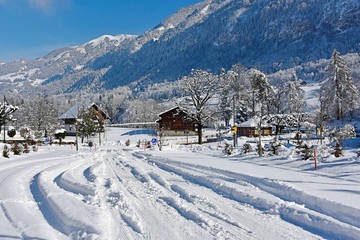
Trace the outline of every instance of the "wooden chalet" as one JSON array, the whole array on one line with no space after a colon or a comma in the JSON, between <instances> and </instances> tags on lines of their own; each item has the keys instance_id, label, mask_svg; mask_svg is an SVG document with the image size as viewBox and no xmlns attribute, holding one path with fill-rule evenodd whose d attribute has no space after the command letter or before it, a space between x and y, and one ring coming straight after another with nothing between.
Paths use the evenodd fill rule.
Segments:
<instances>
[{"instance_id":1,"label":"wooden chalet","mask_svg":"<svg viewBox=\"0 0 360 240\"><path fill-rule=\"evenodd\" d=\"M61 120L67 133L67 135L75 135L76 133L76 120L79 116L81 111L88 108L92 109L100 120L105 121L110 119L110 117L96 104L94 103L89 106L86 107L82 105L78 104L75 105L68 110L59 117L59 120Z\"/></svg>"},{"instance_id":2,"label":"wooden chalet","mask_svg":"<svg viewBox=\"0 0 360 240\"><path fill-rule=\"evenodd\" d=\"M257 129L257 125L253 118L248 120L248 121L241 123L240 124L237 128L237 134L238 136L255 137L259 136L259 132ZM271 136L272 134L272 127L270 126L263 126L261 129L261 135L264 136Z\"/></svg>"},{"instance_id":3,"label":"wooden chalet","mask_svg":"<svg viewBox=\"0 0 360 240\"><path fill-rule=\"evenodd\" d=\"M178 135L182 135L187 134L194 135L197 127L197 122L189 117L188 116L185 112L181 111L179 107L176 107L159 114L160 120L159 118L156 122L158 123L159 130L164 132L165 134Z\"/></svg>"}]
</instances>

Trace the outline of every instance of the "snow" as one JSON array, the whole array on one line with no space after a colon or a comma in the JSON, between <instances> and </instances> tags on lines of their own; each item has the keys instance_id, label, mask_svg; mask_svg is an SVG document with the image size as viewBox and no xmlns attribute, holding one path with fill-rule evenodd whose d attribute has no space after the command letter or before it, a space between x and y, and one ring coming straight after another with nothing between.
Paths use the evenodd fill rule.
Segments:
<instances>
[{"instance_id":1,"label":"snow","mask_svg":"<svg viewBox=\"0 0 360 240\"><path fill-rule=\"evenodd\" d=\"M305 94L304 98L306 103L306 107L308 112L315 112L320 106L319 98L320 90L320 83L312 83L301 87L301 89L303 89Z\"/></svg>"},{"instance_id":2,"label":"snow","mask_svg":"<svg viewBox=\"0 0 360 240\"><path fill-rule=\"evenodd\" d=\"M84 65L77 65L74 69L79 71L83 69L84 67Z\"/></svg>"},{"instance_id":3,"label":"snow","mask_svg":"<svg viewBox=\"0 0 360 240\"><path fill-rule=\"evenodd\" d=\"M210 5L206 5L200 12L200 14L205 15L206 15L209 9Z\"/></svg>"},{"instance_id":4,"label":"snow","mask_svg":"<svg viewBox=\"0 0 360 240\"><path fill-rule=\"evenodd\" d=\"M153 131L119 128L108 128L102 139L102 145L97 144L97 138L91 139L96 145L90 149L85 142L77 152L73 145L42 145L37 151L17 156L10 154L10 158L0 157L0 239L7 239L357 239L360 234L360 161L356 153L356 147L359 143L358 139L348 140L343 157L337 158L322 153L319 141L311 142L318 146L318 168L314 171L314 162L301 160L291 142L282 147L278 156L267 155L260 157L254 152L242 154L239 147L233 155L223 155L223 142L181 145L184 139L167 137L169 144L163 147L161 152L155 144L150 148L136 147L136 143L151 140L155 136L147 135ZM252 139L239 137L239 146ZM75 138L67 137L63 141L73 142ZM130 146L124 144L129 138ZM212 132L207 130L205 135Z\"/></svg>"},{"instance_id":5,"label":"snow","mask_svg":"<svg viewBox=\"0 0 360 240\"><path fill-rule=\"evenodd\" d=\"M83 45L83 46L87 46L85 45L90 44L94 46L97 46L105 42L106 41L112 41L116 43L115 46L119 46L121 43L121 42L130 37L135 37L135 35L126 35L120 34L122 35L114 35L116 36L110 35L103 35L95 39L90 41Z\"/></svg>"},{"instance_id":6,"label":"snow","mask_svg":"<svg viewBox=\"0 0 360 240\"><path fill-rule=\"evenodd\" d=\"M11 73L0 76L0 81L4 81L4 82L8 81L13 83L14 82L17 80L23 80L28 78L33 75L38 71L41 69L37 68L34 68L32 69L27 70L25 69L19 70L19 71L15 73Z\"/></svg>"},{"instance_id":7,"label":"snow","mask_svg":"<svg viewBox=\"0 0 360 240\"><path fill-rule=\"evenodd\" d=\"M240 123L239 126L240 127L257 127L257 125L254 119L249 119L248 121Z\"/></svg>"}]
</instances>

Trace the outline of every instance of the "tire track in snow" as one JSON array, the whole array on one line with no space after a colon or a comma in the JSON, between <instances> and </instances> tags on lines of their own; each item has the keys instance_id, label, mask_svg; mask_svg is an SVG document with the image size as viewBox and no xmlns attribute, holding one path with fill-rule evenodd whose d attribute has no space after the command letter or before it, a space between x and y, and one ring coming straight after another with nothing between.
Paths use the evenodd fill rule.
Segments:
<instances>
[{"instance_id":1,"label":"tire track in snow","mask_svg":"<svg viewBox=\"0 0 360 240\"><path fill-rule=\"evenodd\" d=\"M149 167L147 175L158 185L157 189L158 199L173 209L186 220L191 221L203 228L211 229L213 236L226 235L226 238L233 238L238 235L239 231L248 235L253 233L239 224L229 216L222 212L213 205L206 201L200 201L201 197L197 196L194 194L190 194L179 186L175 184L169 184L167 179L178 177L155 166L148 164ZM217 223L215 224L211 218L222 221L225 224ZM226 225L232 225L237 231L227 229ZM213 213L205 209L210 207L213 209ZM183 182L188 185L180 176L179 181ZM178 200L179 197L185 200L185 202ZM155 187L150 181L147 183ZM135 166L127 166L133 169ZM204 216L204 212L208 217ZM144 176L145 172L141 174ZM158 173L155 171L161 171ZM143 163L141 166L144 167Z\"/></svg>"},{"instance_id":2,"label":"tire track in snow","mask_svg":"<svg viewBox=\"0 0 360 240\"><path fill-rule=\"evenodd\" d=\"M305 229L316 234L319 234L327 238L330 237L336 239L356 239L360 234L360 229L356 226L359 224L357 211L349 213L350 217L337 216L344 214L332 209L328 211L322 207L307 208L301 204L303 200L315 200L308 196L302 192L271 181L267 179L261 179L227 171L189 164L161 159L148 155L146 161L155 164L164 170L175 174L195 184L209 188L218 194L241 203L248 204L262 211L278 215L288 222L300 226ZM265 194L274 200L270 201L266 198L258 197L239 190L239 186L253 185ZM331 202L324 199L316 199L315 203L322 201L325 205L329 202L330 206L337 207ZM146 157L136 152L133 156L142 158ZM236 184L236 187L227 186L226 182ZM290 190L289 194L283 194L282 190ZM215 177L220 181L210 180ZM234 179L241 183L237 185ZM340 221L345 219L345 222Z\"/></svg>"},{"instance_id":3,"label":"tire track in snow","mask_svg":"<svg viewBox=\"0 0 360 240\"><path fill-rule=\"evenodd\" d=\"M142 223L139 217L132 209L131 206L126 199L124 193L120 190L116 180L120 181L121 179L117 173L114 170L110 162L112 162L115 158L111 158L104 161L105 165L104 164L103 175L106 171L108 176L109 177L105 178L99 172L97 175L98 184L102 184L105 188L101 194L103 195L112 208L116 209L119 213L124 222L135 232L141 235L143 235L144 232Z\"/></svg>"},{"instance_id":4,"label":"tire track in snow","mask_svg":"<svg viewBox=\"0 0 360 240\"><path fill-rule=\"evenodd\" d=\"M53 212L51 207L41 191L39 184L39 177L40 173L39 173L34 176L32 181L30 185L30 189L35 201L38 203L38 206L44 217L49 224L51 226L55 229L64 234L67 235L67 231L63 228L64 224L57 216L55 212Z\"/></svg>"},{"instance_id":5,"label":"tire track in snow","mask_svg":"<svg viewBox=\"0 0 360 240\"><path fill-rule=\"evenodd\" d=\"M38 199L39 203L38 204L44 216L49 222L49 224L57 228L64 234L68 236L72 239L97 238L101 238L105 236L112 236L113 232L117 232L110 227L115 225L110 216L111 213L93 205L90 205L83 202L83 196L75 191L73 185L78 187L82 185L72 182L70 187L61 188L57 183L57 178L62 175L68 172L70 176L75 172L79 172L79 169L85 169L88 165L88 161L83 158L75 161L72 159L72 163L66 162L57 165L57 167L50 167L40 172L34 178L32 189L33 196ZM68 192L66 188L71 188L72 191ZM61 198L56 197L61 195Z\"/></svg>"},{"instance_id":6,"label":"tire track in snow","mask_svg":"<svg viewBox=\"0 0 360 240\"><path fill-rule=\"evenodd\" d=\"M16 161L16 165L10 167L7 164L6 171L2 167L0 184L1 188L1 199L7 199L1 201L1 208L5 217L14 230L14 231L19 233L23 239L44 238L44 236L55 239L62 239L66 238L59 229L53 225L48 224L48 219L45 219L39 207L39 202L33 198L31 186L33 178L39 174L42 171L50 166L55 166L61 164L66 161L68 157L62 157L60 158L52 158L51 161L39 161L31 162L20 159ZM17 191L15 191L9 189L15 186ZM38 224L32 227L33 222Z\"/></svg>"},{"instance_id":7,"label":"tire track in snow","mask_svg":"<svg viewBox=\"0 0 360 240\"><path fill-rule=\"evenodd\" d=\"M154 238L154 233L159 239L158 233L147 230L146 225L148 222L146 215L152 217L157 222L164 222L158 227L162 226L163 230L168 234L173 232L174 230L168 222L158 218L156 212L152 213L153 211L166 212L173 214L176 212L176 205L168 206L172 198L163 191L170 193L169 188L163 187L168 185L165 179L164 179L159 175L146 168L141 168L144 166L141 161L140 166L133 161L133 158L129 159L123 156L114 159L112 166L116 166L121 169L121 172L115 170L114 172L118 179L121 179L121 186L129 193L128 198L131 197L131 203L134 204L133 209L137 209L139 211L139 204L141 204L141 211L143 230L143 235L145 239ZM145 207L144 204L144 199L148 199L150 207ZM174 209L175 212L169 211L169 208ZM190 219L186 218L187 226ZM197 239L200 237L190 237L193 239ZM137 202L142 198L141 202ZM148 211L148 215L144 213ZM176 225L179 224L177 220ZM178 225L174 226L178 228ZM164 236L160 237L164 239ZM197 225L199 224L193 222Z\"/></svg>"},{"instance_id":8,"label":"tire track in snow","mask_svg":"<svg viewBox=\"0 0 360 240\"><path fill-rule=\"evenodd\" d=\"M68 192L71 192L75 194L80 194L84 196L93 195L95 194L95 192L93 184L85 177L85 173L84 173L88 167L88 165L93 163L87 163L81 162L77 165L71 168L64 171L54 179L54 182L61 188ZM78 176L84 176L84 178L83 179ZM86 168L85 170L83 169Z\"/></svg>"}]
</instances>

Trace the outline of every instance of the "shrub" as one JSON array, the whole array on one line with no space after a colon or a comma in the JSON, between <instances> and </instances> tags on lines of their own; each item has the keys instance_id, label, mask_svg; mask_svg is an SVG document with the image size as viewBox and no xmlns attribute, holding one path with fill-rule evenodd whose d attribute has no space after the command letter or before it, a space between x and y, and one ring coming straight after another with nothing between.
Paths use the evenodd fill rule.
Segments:
<instances>
[{"instance_id":1,"label":"shrub","mask_svg":"<svg viewBox=\"0 0 360 240\"><path fill-rule=\"evenodd\" d=\"M308 143L307 145L306 143L301 146L301 153L303 156L304 160L308 160L313 158L314 154L314 147L312 146L308 146Z\"/></svg>"},{"instance_id":2,"label":"shrub","mask_svg":"<svg viewBox=\"0 0 360 240\"><path fill-rule=\"evenodd\" d=\"M334 150L334 155L335 157L339 157L342 156L342 149L340 145L339 141L336 141L335 147Z\"/></svg>"},{"instance_id":3,"label":"shrub","mask_svg":"<svg viewBox=\"0 0 360 240\"><path fill-rule=\"evenodd\" d=\"M248 153L252 151L252 147L250 143L245 143L243 146L243 153Z\"/></svg>"},{"instance_id":4,"label":"shrub","mask_svg":"<svg viewBox=\"0 0 360 240\"><path fill-rule=\"evenodd\" d=\"M278 155L279 153L279 151L281 147L281 143L278 141L274 141L270 143L271 145L271 150L274 155Z\"/></svg>"},{"instance_id":5,"label":"shrub","mask_svg":"<svg viewBox=\"0 0 360 240\"><path fill-rule=\"evenodd\" d=\"M228 154L226 155L230 155L234 152L234 148L232 144L227 141L224 142L225 146L224 149L224 153Z\"/></svg>"},{"instance_id":6,"label":"shrub","mask_svg":"<svg viewBox=\"0 0 360 240\"><path fill-rule=\"evenodd\" d=\"M62 140L63 139L64 139L66 135L66 130L64 129L59 129L61 130L56 130L55 133L55 138L59 140L61 146Z\"/></svg>"},{"instance_id":7,"label":"shrub","mask_svg":"<svg viewBox=\"0 0 360 240\"><path fill-rule=\"evenodd\" d=\"M6 145L4 145L3 152L3 157L8 158L9 158L9 154L10 150L8 146Z\"/></svg>"},{"instance_id":8,"label":"shrub","mask_svg":"<svg viewBox=\"0 0 360 240\"><path fill-rule=\"evenodd\" d=\"M15 156L16 155L21 155L21 154L23 151L23 146L17 142L13 142L15 143L13 144L11 149Z\"/></svg>"},{"instance_id":9,"label":"shrub","mask_svg":"<svg viewBox=\"0 0 360 240\"><path fill-rule=\"evenodd\" d=\"M23 153L29 153L30 152L29 145L26 143L24 144Z\"/></svg>"}]
</instances>

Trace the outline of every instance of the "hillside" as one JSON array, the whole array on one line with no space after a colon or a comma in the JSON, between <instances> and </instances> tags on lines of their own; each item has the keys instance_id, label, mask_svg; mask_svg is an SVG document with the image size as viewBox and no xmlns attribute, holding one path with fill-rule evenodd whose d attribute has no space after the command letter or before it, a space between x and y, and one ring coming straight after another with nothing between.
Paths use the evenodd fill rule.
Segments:
<instances>
[{"instance_id":1,"label":"hillside","mask_svg":"<svg viewBox=\"0 0 360 240\"><path fill-rule=\"evenodd\" d=\"M342 53L360 53L360 2L352 0L339 1L333 0L305 0L301 1L269 0L240 1L236 0L209 0L179 11L165 20L153 29L138 36L130 36L120 35L116 37L108 36L78 47L70 47L56 50L43 58L29 61L18 61L0 65L0 80L3 90L15 88L28 91L37 85L36 90L46 91L50 94L79 91L100 91L126 85L143 88L150 83L176 80L180 76L188 74L193 67L217 71L222 67L229 68L237 62L249 67L255 67L269 74L285 69L330 58L332 50L336 49Z\"/></svg>"}]
</instances>

